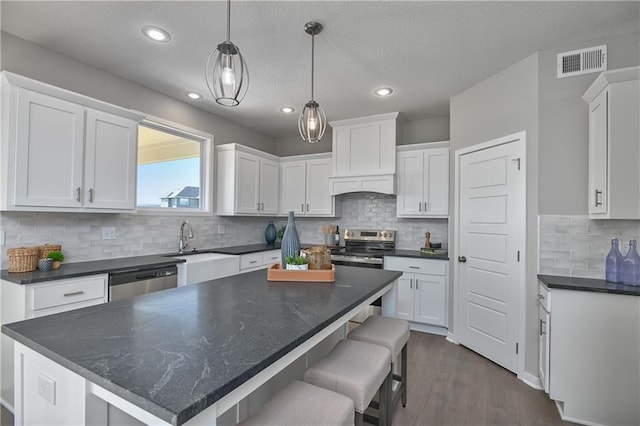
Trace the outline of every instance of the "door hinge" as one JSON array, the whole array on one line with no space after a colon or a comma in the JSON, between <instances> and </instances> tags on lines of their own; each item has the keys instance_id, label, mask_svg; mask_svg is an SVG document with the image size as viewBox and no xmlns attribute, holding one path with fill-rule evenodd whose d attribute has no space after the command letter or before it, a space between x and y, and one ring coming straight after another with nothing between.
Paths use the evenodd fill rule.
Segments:
<instances>
[{"instance_id":1,"label":"door hinge","mask_svg":"<svg viewBox=\"0 0 640 426\"><path fill-rule=\"evenodd\" d=\"M517 163L517 170L520 170L521 166L521 159L519 158L515 158L517 159L513 159L510 161Z\"/></svg>"},{"instance_id":2,"label":"door hinge","mask_svg":"<svg viewBox=\"0 0 640 426\"><path fill-rule=\"evenodd\" d=\"M517 262L520 262L520 252L518 249L517 254Z\"/></svg>"},{"instance_id":3,"label":"door hinge","mask_svg":"<svg viewBox=\"0 0 640 426\"><path fill-rule=\"evenodd\" d=\"M518 354L519 350L519 343L516 343L516 354Z\"/></svg>"}]
</instances>

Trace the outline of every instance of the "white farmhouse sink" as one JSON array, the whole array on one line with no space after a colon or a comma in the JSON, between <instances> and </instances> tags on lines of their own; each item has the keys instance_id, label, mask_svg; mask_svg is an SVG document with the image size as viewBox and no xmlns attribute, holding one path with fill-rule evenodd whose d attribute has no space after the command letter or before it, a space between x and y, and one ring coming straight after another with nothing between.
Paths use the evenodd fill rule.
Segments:
<instances>
[{"instance_id":1,"label":"white farmhouse sink","mask_svg":"<svg viewBox=\"0 0 640 426\"><path fill-rule=\"evenodd\" d=\"M183 256L173 256L180 259L184 259L187 263L181 263L177 265L178 271L178 286L183 286L239 274L239 256L233 255L214 253L203 253L199 254L194 254Z\"/></svg>"}]
</instances>

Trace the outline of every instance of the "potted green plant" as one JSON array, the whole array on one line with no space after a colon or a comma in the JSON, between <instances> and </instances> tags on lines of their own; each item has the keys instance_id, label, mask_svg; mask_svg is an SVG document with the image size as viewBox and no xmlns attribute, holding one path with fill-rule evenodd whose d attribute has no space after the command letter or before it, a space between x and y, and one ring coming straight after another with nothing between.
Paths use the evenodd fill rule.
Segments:
<instances>
[{"instance_id":1,"label":"potted green plant","mask_svg":"<svg viewBox=\"0 0 640 426\"><path fill-rule=\"evenodd\" d=\"M286 256L286 270L308 270L308 258L297 255Z\"/></svg>"},{"instance_id":2,"label":"potted green plant","mask_svg":"<svg viewBox=\"0 0 640 426\"><path fill-rule=\"evenodd\" d=\"M64 261L64 256L62 252L58 250L50 252L47 256L47 258L53 260L53 264L52 269L58 269L60 265L60 263Z\"/></svg>"},{"instance_id":3,"label":"potted green plant","mask_svg":"<svg viewBox=\"0 0 640 426\"><path fill-rule=\"evenodd\" d=\"M277 238L278 240L282 240L283 237L286 229L286 225L282 225L277 231Z\"/></svg>"}]
</instances>

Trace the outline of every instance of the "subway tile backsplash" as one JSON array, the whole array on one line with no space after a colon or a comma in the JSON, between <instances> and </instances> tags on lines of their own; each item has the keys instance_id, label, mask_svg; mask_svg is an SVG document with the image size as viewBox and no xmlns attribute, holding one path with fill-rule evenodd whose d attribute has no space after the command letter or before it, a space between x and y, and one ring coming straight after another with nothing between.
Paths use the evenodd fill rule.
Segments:
<instances>
[{"instance_id":1,"label":"subway tile backsplash","mask_svg":"<svg viewBox=\"0 0 640 426\"><path fill-rule=\"evenodd\" d=\"M7 268L6 249L50 243L62 244L66 262L72 262L173 252L177 251L180 225L184 219L189 220L193 227L195 238L189 241L190 247L207 248L258 243L264 242L264 230L270 219L277 227L286 224L286 217L272 217L168 216L133 214L0 212L0 228L5 234L5 244L1 247L1 268ZM339 195L342 205L342 218L312 218L296 217L296 224L302 243L323 243L322 225L337 224L341 228L388 229L397 230L397 247L401 249L419 249L424 243L425 231L431 232L431 242L443 242L443 247L447 247L448 223L447 219L396 219L396 196L369 193ZM102 227L116 227L116 240L102 240Z\"/></svg>"},{"instance_id":2,"label":"subway tile backsplash","mask_svg":"<svg viewBox=\"0 0 640 426\"><path fill-rule=\"evenodd\" d=\"M618 238L620 242L620 248L623 255L626 253L630 239L640 239L640 220L613 220L591 219L585 216L563 216L541 215L539 219L539 243L538 272L542 274L601 279L605 278L605 258L610 248L610 242L612 238Z\"/></svg>"}]
</instances>

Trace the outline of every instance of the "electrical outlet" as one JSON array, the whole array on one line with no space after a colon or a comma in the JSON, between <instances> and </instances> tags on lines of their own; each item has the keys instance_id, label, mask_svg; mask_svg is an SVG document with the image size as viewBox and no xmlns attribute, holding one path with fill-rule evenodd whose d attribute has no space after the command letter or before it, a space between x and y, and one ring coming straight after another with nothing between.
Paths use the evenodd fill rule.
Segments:
<instances>
[{"instance_id":1,"label":"electrical outlet","mask_svg":"<svg viewBox=\"0 0 640 426\"><path fill-rule=\"evenodd\" d=\"M103 240L115 240L116 238L116 228L114 227L103 227L102 230L102 236Z\"/></svg>"},{"instance_id":2,"label":"electrical outlet","mask_svg":"<svg viewBox=\"0 0 640 426\"><path fill-rule=\"evenodd\" d=\"M47 401L54 405L55 405L55 386L56 382L52 379L45 375L40 373L38 380L38 394L42 397Z\"/></svg>"}]
</instances>

